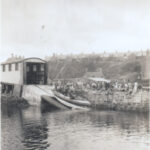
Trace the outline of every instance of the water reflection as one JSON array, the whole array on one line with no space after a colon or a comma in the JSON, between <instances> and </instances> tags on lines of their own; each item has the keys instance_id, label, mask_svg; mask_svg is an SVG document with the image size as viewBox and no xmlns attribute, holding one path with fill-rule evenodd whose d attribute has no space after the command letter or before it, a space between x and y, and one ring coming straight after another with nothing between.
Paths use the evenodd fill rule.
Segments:
<instances>
[{"instance_id":1,"label":"water reflection","mask_svg":"<svg viewBox=\"0 0 150 150\"><path fill-rule=\"evenodd\" d=\"M11 109L6 107L5 110L3 107L2 114L2 131L2 148L5 150L9 150L7 149L14 150L12 149L17 150L23 149L30 150L43 150L48 148L49 146L48 142L47 141L48 133L47 135L48 130L48 126L46 120L42 118L40 111L40 109L36 107L33 107L29 109L23 110L23 111L19 109L15 108L11 108ZM16 146L12 145L10 145L10 142L16 144ZM17 138L19 138L19 143L17 143ZM18 137L17 135L16 137L16 133L19 133ZM7 132L4 131L7 130ZM14 140L13 142L11 141ZM17 146L20 145L19 147Z\"/></svg>"},{"instance_id":2,"label":"water reflection","mask_svg":"<svg viewBox=\"0 0 150 150\"><path fill-rule=\"evenodd\" d=\"M48 133L47 135L48 130L48 126L46 120L42 118L41 113L39 113L39 108L35 108L33 107L30 111L26 110L24 111L22 115L23 125L23 137L22 143L23 143L25 148L27 149L38 150L38 149L41 150L45 149L49 147L49 145L47 141Z\"/></svg>"},{"instance_id":3,"label":"water reflection","mask_svg":"<svg viewBox=\"0 0 150 150\"><path fill-rule=\"evenodd\" d=\"M101 149L110 150L145 150L149 150L149 116L145 114L129 113L109 111L63 111L47 112L41 113L40 109L36 107L30 107L29 109L21 110L2 110L2 146L4 150L19 150L23 149L42 150L84 150L82 149L90 150L92 149L97 150Z\"/></svg>"}]
</instances>

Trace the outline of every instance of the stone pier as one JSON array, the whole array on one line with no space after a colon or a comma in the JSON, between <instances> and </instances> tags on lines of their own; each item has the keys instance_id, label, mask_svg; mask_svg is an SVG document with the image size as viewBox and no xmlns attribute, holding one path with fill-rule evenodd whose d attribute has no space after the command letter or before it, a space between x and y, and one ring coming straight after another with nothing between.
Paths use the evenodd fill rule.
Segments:
<instances>
[{"instance_id":1,"label":"stone pier","mask_svg":"<svg viewBox=\"0 0 150 150\"><path fill-rule=\"evenodd\" d=\"M89 100L92 104L92 108L97 109L106 109L115 110L130 111L147 112L149 111L150 93L148 90L141 90L134 94L128 94L125 92L116 91L110 94L109 94L106 92L99 92L93 91L87 92L87 96Z\"/></svg>"}]
</instances>

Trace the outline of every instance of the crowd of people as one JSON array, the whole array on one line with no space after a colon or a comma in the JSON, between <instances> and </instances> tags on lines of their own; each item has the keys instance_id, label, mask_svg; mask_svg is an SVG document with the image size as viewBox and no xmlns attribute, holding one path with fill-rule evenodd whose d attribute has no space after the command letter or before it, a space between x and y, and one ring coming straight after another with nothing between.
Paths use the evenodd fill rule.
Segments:
<instances>
[{"instance_id":1,"label":"crowd of people","mask_svg":"<svg viewBox=\"0 0 150 150\"><path fill-rule=\"evenodd\" d=\"M66 96L68 96L73 99L75 98L78 93L80 96L81 89L80 85L77 84L79 83L76 83L68 81L57 81L53 83L54 86L56 91L61 93Z\"/></svg>"},{"instance_id":2,"label":"crowd of people","mask_svg":"<svg viewBox=\"0 0 150 150\"><path fill-rule=\"evenodd\" d=\"M125 81L125 80L122 82L118 82L117 79L114 83L113 81L113 86L114 90L122 91L126 92L130 94L133 94L137 92L138 90L142 88L142 86L137 82L130 82L130 80Z\"/></svg>"},{"instance_id":3,"label":"crowd of people","mask_svg":"<svg viewBox=\"0 0 150 150\"><path fill-rule=\"evenodd\" d=\"M110 93L114 91L120 91L125 92L129 94L133 94L137 92L140 88L141 90L141 85L137 82L131 83L130 80L124 81L123 82L116 80L117 81L107 82L97 82L90 80L89 80L86 82L79 81L75 82L76 81L69 81L65 80L61 81L59 80L52 83L55 88L55 90L67 96L70 96L71 98L75 98L78 93L80 95L81 90L82 91L97 91L101 92L105 91L109 91Z\"/></svg>"}]
</instances>

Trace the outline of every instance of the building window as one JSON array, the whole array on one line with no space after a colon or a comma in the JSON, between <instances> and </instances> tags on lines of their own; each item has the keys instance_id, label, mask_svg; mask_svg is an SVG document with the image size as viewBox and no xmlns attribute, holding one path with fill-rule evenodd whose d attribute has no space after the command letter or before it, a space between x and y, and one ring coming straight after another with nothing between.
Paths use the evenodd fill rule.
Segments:
<instances>
[{"instance_id":1,"label":"building window","mask_svg":"<svg viewBox=\"0 0 150 150\"><path fill-rule=\"evenodd\" d=\"M3 72L5 72L5 65L1 66L3 67Z\"/></svg>"},{"instance_id":2,"label":"building window","mask_svg":"<svg viewBox=\"0 0 150 150\"><path fill-rule=\"evenodd\" d=\"M44 71L44 64L41 64L40 71Z\"/></svg>"},{"instance_id":3,"label":"building window","mask_svg":"<svg viewBox=\"0 0 150 150\"><path fill-rule=\"evenodd\" d=\"M19 70L19 64L17 62L15 65L15 69L16 71Z\"/></svg>"},{"instance_id":4,"label":"building window","mask_svg":"<svg viewBox=\"0 0 150 150\"><path fill-rule=\"evenodd\" d=\"M29 66L27 66L26 70L27 68L27 72L29 72Z\"/></svg>"},{"instance_id":5,"label":"building window","mask_svg":"<svg viewBox=\"0 0 150 150\"><path fill-rule=\"evenodd\" d=\"M33 71L36 72L37 70L37 69L36 65L33 65Z\"/></svg>"},{"instance_id":6,"label":"building window","mask_svg":"<svg viewBox=\"0 0 150 150\"><path fill-rule=\"evenodd\" d=\"M12 68L10 67L12 67L10 63L9 66L9 70L10 72Z\"/></svg>"}]
</instances>

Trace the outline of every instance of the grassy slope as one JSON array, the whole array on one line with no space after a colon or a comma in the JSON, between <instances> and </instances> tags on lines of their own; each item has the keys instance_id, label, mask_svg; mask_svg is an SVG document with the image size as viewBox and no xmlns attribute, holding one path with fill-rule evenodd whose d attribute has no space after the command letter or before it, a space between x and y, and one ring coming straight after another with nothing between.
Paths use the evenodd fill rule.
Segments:
<instances>
[{"instance_id":1,"label":"grassy slope","mask_svg":"<svg viewBox=\"0 0 150 150\"><path fill-rule=\"evenodd\" d=\"M128 78L133 81L138 78L136 77L141 73L143 61L143 58L138 58L138 59L134 57L130 57L127 59L120 59L112 57L106 58L102 58L98 56L89 56L89 57L77 59L72 59L60 60L51 60L48 62L49 78L53 79L57 77L58 78L78 78L82 77L85 73L87 71L93 72L97 70L98 68L102 68L104 73L105 77L111 79Z\"/></svg>"}]
</instances>

